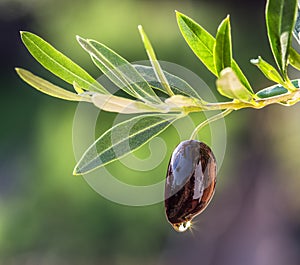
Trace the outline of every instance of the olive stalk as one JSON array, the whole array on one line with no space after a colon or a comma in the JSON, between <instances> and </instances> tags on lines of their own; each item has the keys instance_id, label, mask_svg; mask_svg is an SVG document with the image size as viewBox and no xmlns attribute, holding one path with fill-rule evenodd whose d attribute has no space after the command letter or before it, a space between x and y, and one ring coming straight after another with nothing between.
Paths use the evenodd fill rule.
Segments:
<instances>
[{"instance_id":1,"label":"olive stalk","mask_svg":"<svg viewBox=\"0 0 300 265\"><path fill-rule=\"evenodd\" d=\"M220 113L213 116L199 124L194 130L190 138L191 139L195 139L196 137L196 136L201 129L210 123L222 118L223 118L228 115L234 110L232 109L228 109Z\"/></svg>"}]
</instances>

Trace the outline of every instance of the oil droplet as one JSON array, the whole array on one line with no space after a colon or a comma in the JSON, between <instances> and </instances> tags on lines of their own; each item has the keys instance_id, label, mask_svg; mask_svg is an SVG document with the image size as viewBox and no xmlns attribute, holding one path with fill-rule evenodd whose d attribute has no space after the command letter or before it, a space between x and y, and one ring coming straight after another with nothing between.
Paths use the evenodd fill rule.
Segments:
<instances>
[{"instance_id":1,"label":"oil droplet","mask_svg":"<svg viewBox=\"0 0 300 265\"><path fill-rule=\"evenodd\" d=\"M185 221L187 222L177 223L172 225L174 229L178 232L184 232L190 228L192 224L191 221Z\"/></svg>"}]
</instances>

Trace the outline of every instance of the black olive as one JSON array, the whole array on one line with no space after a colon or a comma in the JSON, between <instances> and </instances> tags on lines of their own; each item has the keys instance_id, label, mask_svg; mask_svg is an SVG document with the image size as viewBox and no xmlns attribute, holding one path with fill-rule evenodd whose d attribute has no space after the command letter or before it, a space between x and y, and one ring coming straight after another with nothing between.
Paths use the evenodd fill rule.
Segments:
<instances>
[{"instance_id":1,"label":"black olive","mask_svg":"<svg viewBox=\"0 0 300 265\"><path fill-rule=\"evenodd\" d=\"M192 219L203 211L209 203L213 196L216 184L216 160L210 148L204 143L194 140L188 140L182 142L177 146L172 155L169 163L165 187L165 206L167 219L176 231L182 232L188 229L191 224Z\"/></svg>"}]
</instances>

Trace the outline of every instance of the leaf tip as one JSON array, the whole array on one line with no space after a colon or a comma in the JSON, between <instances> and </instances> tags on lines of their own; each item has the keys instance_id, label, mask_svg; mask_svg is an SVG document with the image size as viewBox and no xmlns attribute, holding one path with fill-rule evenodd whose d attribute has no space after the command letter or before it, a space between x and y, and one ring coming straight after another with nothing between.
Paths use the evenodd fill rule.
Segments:
<instances>
[{"instance_id":1,"label":"leaf tip","mask_svg":"<svg viewBox=\"0 0 300 265\"><path fill-rule=\"evenodd\" d=\"M259 57L255 59L250 59L250 63L256 65L259 63Z\"/></svg>"},{"instance_id":2,"label":"leaf tip","mask_svg":"<svg viewBox=\"0 0 300 265\"><path fill-rule=\"evenodd\" d=\"M22 71L23 73L27 71L26 70L18 67L16 67L14 68L19 77L23 78L22 77Z\"/></svg>"},{"instance_id":3,"label":"leaf tip","mask_svg":"<svg viewBox=\"0 0 300 265\"><path fill-rule=\"evenodd\" d=\"M76 35L76 39L79 43L80 42L84 39L78 35Z\"/></svg>"},{"instance_id":4,"label":"leaf tip","mask_svg":"<svg viewBox=\"0 0 300 265\"><path fill-rule=\"evenodd\" d=\"M175 12L177 20L180 20L178 19L185 17L183 16L185 15L180 12L176 10L175 11Z\"/></svg>"},{"instance_id":5,"label":"leaf tip","mask_svg":"<svg viewBox=\"0 0 300 265\"><path fill-rule=\"evenodd\" d=\"M21 30L19 32L21 36L26 34L30 34L30 32Z\"/></svg>"},{"instance_id":6,"label":"leaf tip","mask_svg":"<svg viewBox=\"0 0 300 265\"><path fill-rule=\"evenodd\" d=\"M78 168L77 165L74 169L72 174L74 175L72 176L80 176L82 174Z\"/></svg>"}]
</instances>

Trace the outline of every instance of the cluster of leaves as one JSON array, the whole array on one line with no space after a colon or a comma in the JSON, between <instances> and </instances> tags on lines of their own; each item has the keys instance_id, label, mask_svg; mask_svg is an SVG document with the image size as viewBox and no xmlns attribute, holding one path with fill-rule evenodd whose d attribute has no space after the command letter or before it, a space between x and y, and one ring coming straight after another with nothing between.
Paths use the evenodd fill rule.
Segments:
<instances>
[{"instance_id":1,"label":"cluster of leaves","mask_svg":"<svg viewBox=\"0 0 300 265\"><path fill-rule=\"evenodd\" d=\"M72 84L76 93L61 88L24 69L16 68L17 73L26 82L38 90L52 96L71 101L83 101L92 103L97 107L106 111L128 114L141 114L116 125L101 135L83 155L74 170L74 174L83 174L105 165L137 149L167 128L172 122L183 117L189 113L221 109L225 111L199 125L192 134L193 138L203 126L211 121L224 116L235 110L247 107L260 108L273 103L288 105L294 104L300 100L300 93L298 80L289 80L287 69L289 63L300 71L300 55L291 46L292 34L300 44L299 30L300 26L297 9L297 0L267 0L266 11L266 21L269 43L277 65L277 69L260 57L250 62L258 67L265 76L277 84L264 89L255 94L249 82L232 56L231 28L229 15L222 21L214 37L196 22L184 14L176 12L178 26L185 40L195 54L202 62L217 78L217 91L232 101L210 103L203 100L193 88L185 81L180 78L162 70L149 39L140 25L139 29L151 66L133 65L108 47L96 41L82 38L77 35L77 41L90 56L94 64L117 86L134 99L116 96L112 94L84 70L41 38L31 32L21 32L21 38L26 47L35 59L48 70L68 83ZM157 90L166 95L163 99L157 96Z\"/></svg>"}]
</instances>

